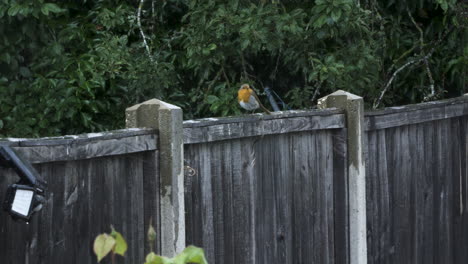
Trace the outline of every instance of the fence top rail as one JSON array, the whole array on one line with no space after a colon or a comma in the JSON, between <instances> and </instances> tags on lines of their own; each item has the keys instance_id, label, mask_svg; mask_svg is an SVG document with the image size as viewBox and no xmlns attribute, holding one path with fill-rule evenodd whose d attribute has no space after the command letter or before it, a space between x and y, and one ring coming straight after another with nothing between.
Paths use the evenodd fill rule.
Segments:
<instances>
[{"instance_id":1,"label":"fence top rail","mask_svg":"<svg viewBox=\"0 0 468 264\"><path fill-rule=\"evenodd\" d=\"M381 110L366 112L365 115L365 130L375 130L414 124L449 118L464 116L468 116L468 96L462 96L460 97L444 100L423 103L398 107L391 107Z\"/></svg>"},{"instance_id":2,"label":"fence top rail","mask_svg":"<svg viewBox=\"0 0 468 264\"><path fill-rule=\"evenodd\" d=\"M42 163L60 161L86 159L105 156L121 155L145 151L157 150L157 133L155 129L139 128L132 128L105 132L92 133L77 135L70 135L58 137L34 138L4 138L0 139L0 145L9 146L13 148L25 158L34 163Z\"/></svg>"},{"instance_id":3,"label":"fence top rail","mask_svg":"<svg viewBox=\"0 0 468 264\"><path fill-rule=\"evenodd\" d=\"M333 108L322 110L298 111L292 111L276 112L271 115L256 114L239 117L215 118L209 118L194 120L188 120L183 122L184 132L184 144L204 143L215 141L257 136L316 130L325 129L337 129L345 127L344 110Z\"/></svg>"},{"instance_id":4,"label":"fence top rail","mask_svg":"<svg viewBox=\"0 0 468 264\"><path fill-rule=\"evenodd\" d=\"M243 123L254 123L258 122L262 120L270 120L297 117L324 116L334 115L338 114L342 114L345 112L341 109L333 108L321 110L295 110L274 112L270 115L262 114L250 114L242 116L232 117L208 118L196 119L190 120L186 120L182 123L184 128L189 128L209 126L222 124Z\"/></svg>"}]
</instances>

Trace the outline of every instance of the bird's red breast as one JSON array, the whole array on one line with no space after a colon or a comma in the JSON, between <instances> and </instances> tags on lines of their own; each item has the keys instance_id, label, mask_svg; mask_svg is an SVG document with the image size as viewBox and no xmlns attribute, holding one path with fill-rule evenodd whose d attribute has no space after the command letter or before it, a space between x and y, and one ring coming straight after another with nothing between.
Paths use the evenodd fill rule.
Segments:
<instances>
[{"instance_id":1,"label":"bird's red breast","mask_svg":"<svg viewBox=\"0 0 468 264\"><path fill-rule=\"evenodd\" d=\"M241 102L248 102L250 98L251 94L252 96L253 90L247 85L243 85L238 91L238 101Z\"/></svg>"}]
</instances>

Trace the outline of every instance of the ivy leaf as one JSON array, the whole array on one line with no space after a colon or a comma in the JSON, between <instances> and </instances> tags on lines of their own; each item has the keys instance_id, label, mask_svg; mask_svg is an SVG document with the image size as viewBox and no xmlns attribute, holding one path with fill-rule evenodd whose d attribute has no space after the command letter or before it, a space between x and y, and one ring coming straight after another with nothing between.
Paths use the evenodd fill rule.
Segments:
<instances>
[{"instance_id":1,"label":"ivy leaf","mask_svg":"<svg viewBox=\"0 0 468 264\"><path fill-rule=\"evenodd\" d=\"M109 254L114 247L116 243L116 241L113 237L109 235L104 233L96 237L93 248L95 254L96 254L99 263L105 256Z\"/></svg>"}]
</instances>

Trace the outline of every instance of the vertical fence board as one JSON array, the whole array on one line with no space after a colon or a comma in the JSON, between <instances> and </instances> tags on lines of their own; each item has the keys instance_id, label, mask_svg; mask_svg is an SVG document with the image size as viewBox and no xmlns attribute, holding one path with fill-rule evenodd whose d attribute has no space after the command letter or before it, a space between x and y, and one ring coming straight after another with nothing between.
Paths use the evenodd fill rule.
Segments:
<instances>
[{"instance_id":1,"label":"vertical fence board","mask_svg":"<svg viewBox=\"0 0 468 264\"><path fill-rule=\"evenodd\" d=\"M335 263L341 263L345 264L349 263L349 235L348 200L348 188L347 167L346 160L347 162L346 149L347 139L346 129L342 129L333 131L333 167L334 175L333 179L334 211L334 243Z\"/></svg>"}]
</instances>

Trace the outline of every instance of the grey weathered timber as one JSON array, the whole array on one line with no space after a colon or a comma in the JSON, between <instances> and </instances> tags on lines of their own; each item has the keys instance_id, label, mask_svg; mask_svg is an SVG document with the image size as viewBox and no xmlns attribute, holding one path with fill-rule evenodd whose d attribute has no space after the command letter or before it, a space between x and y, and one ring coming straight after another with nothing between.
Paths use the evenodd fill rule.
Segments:
<instances>
[{"instance_id":1,"label":"grey weathered timber","mask_svg":"<svg viewBox=\"0 0 468 264\"><path fill-rule=\"evenodd\" d=\"M349 218L350 260L350 264L363 264L367 263L367 244L366 235L367 231L366 224L366 181L363 143L364 131L364 103L362 97L357 96L340 90L320 99L319 100L319 108L335 107L344 109L346 114L347 136L348 186L349 202Z\"/></svg>"},{"instance_id":2,"label":"grey weathered timber","mask_svg":"<svg viewBox=\"0 0 468 264\"><path fill-rule=\"evenodd\" d=\"M328 109L324 111L297 111L275 112L271 115L249 115L242 118L212 118L184 121L184 144L190 144L215 141L247 137L289 133L296 132L318 130L343 128L345 124L343 111L335 109Z\"/></svg>"},{"instance_id":3,"label":"grey weathered timber","mask_svg":"<svg viewBox=\"0 0 468 264\"><path fill-rule=\"evenodd\" d=\"M365 126L365 130L370 130L383 129L391 127L395 127L444 119L468 115L468 97L465 96L441 101L430 102L414 105L399 107L391 107L384 110L375 111L366 113Z\"/></svg>"},{"instance_id":4,"label":"grey weathered timber","mask_svg":"<svg viewBox=\"0 0 468 264\"><path fill-rule=\"evenodd\" d=\"M159 138L159 151L160 155L159 159L160 191L161 228L159 233L162 246L161 250L163 255L171 257L185 248L185 221L183 163L182 111L179 107L164 102L156 99L153 99L126 109L126 121L127 127L141 127L154 128L158 130Z\"/></svg>"},{"instance_id":5,"label":"grey weathered timber","mask_svg":"<svg viewBox=\"0 0 468 264\"><path fill-rule=\"evenodd\" d=\"M468 198L468 114L466 110L467 97L439 102L386 110L366 115L367 123L372 125L367 133L366 153L368 242L368 263L466 263L468 259L468 216L467 212Z\"/></svg>"},{"instance_id":6,"label":"grey weathered timber","mask_svg":"<svg viewBox=\"0 0 468 264\"><path fill-rule=\"evenodd\" d=\"M343 110L315 110L308 112L292 112L275 116L257 115L234 119L217 119L186 121L184 125L185 145L185 166L187 243L203 247L210 263L234 264L239 263L349 263L348 242L347 191L346 138ZM232 126L244 128L233 132ZM194 131L200 131L195 135L190 135Z\"/></svg>"},{"instance_id":7,"label":"grey weathered timber","mask_svg":"<svg viewBox=\"0 0 468 264\"><path fill-rule=\"evenodd\" d=\"M132 153L155 150L157 145L157 136L153 129L127 129L108 132L83 134L78 136L71 136L50 138L28 139L23 139L9 138L0 140L0 145L8 145L20 153L22 157L33 163L42 163L60 161L75 160L92 158Z\"/></svg>"},{"instance_id":8,"label":"grey weathered timber","mask_svg":"<svg viewBox=\"0 0 468 264\"><path fill-rule=\"evenodd\" d=\"M129 246L125 259L117 258L117 263L144 263L145 253L150 252L145 242L146 227L150 220L159 232L159 205L155 202L159 196L158 161L157 142L137 143L142 140L149 141L146 137L157 138L154 130L132 130L114 131L102 134L90 134L57 138L22 140L15 139L3 140L1 144L12 144L20 156L38 157L34 166L42 177L48 182L47 202L42 211L35 215L29 225L19 222L14 222L4 211L0 212L0 258L2 263L76 263L85 264L98 263L92 249L92 244L96 236L104 232L110 232L111 224L124 235ZM8 185L17 182L19 178L13 170L0 168L0 192L2 199ZM69 154L63 157L54 152L58 149L69 149ZM158 240L154 250L160 253L160 244ZM136 146L125 146L133 142Z\"/></svg>"}]
</instances>

